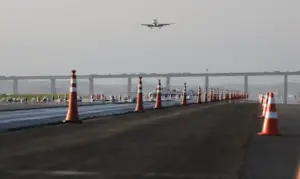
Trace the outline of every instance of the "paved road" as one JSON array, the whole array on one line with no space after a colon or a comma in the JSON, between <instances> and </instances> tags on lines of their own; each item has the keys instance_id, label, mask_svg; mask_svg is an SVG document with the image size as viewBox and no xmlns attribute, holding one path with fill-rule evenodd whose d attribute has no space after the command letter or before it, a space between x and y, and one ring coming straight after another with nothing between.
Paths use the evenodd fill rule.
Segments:
<instances>
[{"instance_id":1,"label":"paved road","mask_svg":"<svg viewBox=\"0 0 300 179\"><path fill-rule=\"evenodd\" d=\"M298 173L298 179L300 179L300 105L293 105L277 105L277 110L279 117L279 125L282 136L277 136L273 137L267 136L256 136L251 143L249 151L247 157L247 175L249 179L296 179L296 173ZM255 120L259 127L255 130L260 133L262 124L260 124L259 120Z\"/></svg>"},{"instance_id":2,"label":"paved road","mask_svg":"<svg viewBox=\"0 0 300 179\"><path fill-rule=\"evenodd\" d=\"M63 108L67 106L67 103L30 103L24 104L26 103L7 103L1 102L0 105L0 112L3 111L14 111L23 110L38 109L55 108ZM78 102L79 107L80 106L97 105L106 104L112 104L109 102L104 103L99 101L91 103L89 102L82 102L84 103Z\"/></svg>"},{"instance_id":3,"label":"paved road","mask_svg":"<svg viewBox=\"0 0 300 179\"><path fill-rule=\"evenodd\" d=\"M257 104L248 103L191 105L183 107L176 107L160 110L152 110L146 112L99 118L86 121L82 124L66 124L55 126L41 127L0 134L1 145L0 150L0 178L102 178L157 178L166 179L170 178L233 179L244 173L244 161L248 144L256 129L255 120L258 112Z\"/></svg>"},{"instance_id":4,"label":"paved road","mask_svg":"<svg viewBox=\"0 0 300 179\"><path fill-rule=\"evenodd\" d=\"M5 131L13 129L33 126L45 124L54 123L60 122L64 120L68 110L65 106L65 108L47 108L26 110L14 111L8 111L0 112L0 131ZM122 114L134 111L136 104L132 103L124 103L120 104L116 104L94 105L86 105L78 107L79 115L80 119L83 120L87 118L90 118L104 116L119 114ZM172 101L162 101L162 105L166 107L169 106L180 105L180 100ZM144 102L144 109L152 109L154 106L154 102ZM188 103L195 103L195 100L189 100Z\"/></svg>"}]
</instances>

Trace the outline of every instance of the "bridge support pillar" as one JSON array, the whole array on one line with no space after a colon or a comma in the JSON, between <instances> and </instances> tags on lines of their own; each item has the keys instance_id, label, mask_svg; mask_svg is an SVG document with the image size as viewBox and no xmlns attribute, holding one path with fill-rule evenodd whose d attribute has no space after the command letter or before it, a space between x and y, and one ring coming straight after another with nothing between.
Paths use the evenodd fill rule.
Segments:
<instances>
[{"instance_id":1,"label":"bridge support pillar","mask_svg":"<svg viewBox=\"0 0 300 179\"><path fill-rule=\"evenodd\" d=\"M247 93L248 93L248 76L244 76L244 92Z\"/></svg>"},{"instance_id":2,"label":"bridge support pillar","mask_svg":"<svg viewBox=\"0 0 300 179\"><path fill-rule=\"evenodd\" d=\"M18 80L19 79L15 78L13 80L13 93L14 95L18 94Z\"/></svg>"},{"instance_id":3,"label":"bridge support pillar","mask_svg":"<svg viewBox=\"0 0 300 179\"><path fill-rule=\"evenodd\" d=\"M128 77L127 88L127 94L129 97L133 97L131 96L132 94L132 77Z\"/></svg>"},{"instance_id":4,"label":"bridge support pillar","mask_svg":"<svg viewBox=\"0 0 300 179\"><path fill-rule=\"evenodd\" d=\"M93 77L89 77L89 95L91 96L94 92L94 78Z\"/></svg>"},{"instance_id":5,"label":"bridge support pillar","mask_svg":"<svg viewBox=\"0 0 300 179\"><path fill-rule=\"evenodd\" d=\"M56 94L56 79L55 78L51 78L50 81L50 93L52 94Z\"/></svg>"},{"instance_id":6,"label":"bridge support pillar","mask_svg":"<svg viewBox=\"0 0 300 179\"><path fill-rule=\"evenodd\" d=\"M171 78L172 77L168 76L166 78L166 88L167 90L171 90L171 86L170 82Z\"/></svg>"},{"instance_id":7,"label":"bridge support pillar","mask_svg":"<svg viewBox=\"0 0 300 179\"><path fill-rule=\"evenodd\" d=\"M285 104L287 103L288 91L288 75L284 75L284 93L283 100Z\"/></svg>"},{"instance_id":8,"label":"bridge support pillar","mask_svg":"<svg viewBox=\"0 0 300 179\"><path fill-rule=\"evenodd\" d=\"M205 76L205 89L208 89L209 87L209 76Z\"/></svg>"}]
</instances>

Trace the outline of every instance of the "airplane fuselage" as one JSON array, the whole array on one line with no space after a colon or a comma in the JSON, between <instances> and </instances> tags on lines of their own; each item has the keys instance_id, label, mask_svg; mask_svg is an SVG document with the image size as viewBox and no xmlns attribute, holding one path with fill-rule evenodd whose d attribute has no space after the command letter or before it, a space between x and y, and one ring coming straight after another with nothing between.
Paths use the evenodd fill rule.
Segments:
<instances>
[{"instance_id":1,"label":"airplane fuselage","mask_svg":"<svg viewBox=\"0 0 300 179\"><path fill-rule=\"evenodd\" d=\"M152 29L152 28L156 27L154 28L158 27L159 29L164 26L172 24L175 24L173 23L159 23L157 19L153 19L151 24L141 24L141 25L147 26Z\"/></svg>"},{"instance_id":2,"label":"airplane fuselage","mask_svg":"<svg viewBox=\"0 0 300 179\"><path fill-rule=\"evenodd\" d=\"M158 27L159 25L158 26L158 22L155 18L153 21L153 23L154 27Z\"/></svg>"}]
</instances>

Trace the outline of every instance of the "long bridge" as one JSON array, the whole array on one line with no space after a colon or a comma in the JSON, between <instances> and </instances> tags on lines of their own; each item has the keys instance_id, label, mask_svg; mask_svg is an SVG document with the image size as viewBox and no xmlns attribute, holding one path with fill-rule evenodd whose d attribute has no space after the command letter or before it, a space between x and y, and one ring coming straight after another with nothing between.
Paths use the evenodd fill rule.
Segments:
<instances>
[{"instance_id":1,"label":"long bridge","mask_svg":"<svg viewBox=\"0 0 300 179\"><path fill-rule=\"evenodd\" d=\"M239 76L244 77L244 92L248 92L248 76L283 76L284 84L284 103L288 102L287 101L288 92L288 76L293 75L300 75L300 71L293 71L291 72L287 71L285 72L276 71L272 72L242 72L230 73L232 72L226 73L152 73L148 74L144 73L126 74L125 73L121 74L102 74L80 75L77 76L78 79L84 79L89 80L89 93L92 94L94 93L94 79L107 78L128 78L127 87L127 93L130 94L132 90L131 87L132 82L132 78L141 76L144 78L166 78L166 82L165 84L166 88L170 89L171 82L171 78L182 77L205 77L205 88L209 88L209 77L235 77ZM71 77L68 75L48 75L46 76L0 76L0 80L13 80L13 94L18 94L18 80L50 80L51 85L50 86L50 93L56 93L56 80L64 79L68 79Z\"/></svg>"}]
</instances>

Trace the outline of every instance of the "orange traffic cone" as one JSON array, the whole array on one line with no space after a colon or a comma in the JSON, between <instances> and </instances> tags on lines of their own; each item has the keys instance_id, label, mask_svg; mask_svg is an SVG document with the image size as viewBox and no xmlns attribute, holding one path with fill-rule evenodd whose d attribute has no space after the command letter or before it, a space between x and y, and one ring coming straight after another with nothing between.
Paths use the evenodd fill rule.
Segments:
<instances>
[{"instance_id":1,"label":"orange traffic cone","mask_svg":"<svg viewBox=\"0 0 300 179\"><path fill-rule=\"evenodd\" d=\"M68 112L66 117L64 121L64 122L81 123L81 121L79 119L77 103L77 93L76 76L76 70L72 70L72 73L70 85L71 86L70 89L69 99Z\"/></svg>"},{"instance_id":2,"label":"orange traffic cone","mask_svg":"<svg viewBox=\"0 0 300 179\"><path fill-rule=\"evenodd\" d=\"M266 97L266 95L264 94L262 94L262 98L261 103L262 105L264 101Z\"/></svg>"},{"instance_id":3,"label":"orange traffic cone","mask_svg":"<svg viewBox=\"0 0 300 179\"><path fill-rule=\"evenodd\" d=\"M217 102L217 92L218 94L217 88L214 88L214 101Z\"/></svg>"},{"instance_id":4,"label":"orange traffic cone","mask_svg":"<svg viewBox=\"0 0 300 179\"><path fill-rule=\"evenodd\" d=\"M90 102L94 102L95 101L94 96L92 93L90 97Z\"/></svg>"},{"instance_id":5,"label":"orange traffic cone","mask_svg":"<svg viewBox=\"0 0 300 179\"><path fill-rule=\"evenodd\" d=\"M265 99L265 95L261 94L259 94L259 105L260 103L262 107Z\"/></svg>"},{"instance_id":6,"label":"orange traffic cone","mask_svg":"<svg viewBox=\"0 0 300 179\"><path fill-rule=\"evenodd\" d=\"M197 104L202 104L201 93L201 87L199 85L198 89L198 93Z\"/></svg>"},{"instance_id":7,"label":"orange traffic cone","mask_svg":"<svg viewBox=\"0 0 300 179\"><path fill-rule=\"evenodd\" d=\"M279 130L278 123L278 117L275 102L274 94L275 93L271 92L268 97L269 99L268 101L266 113L263 126L262 133L261 131L258 135L276 136L281 135Z\"/></svg>"},{"instance_id":8,"label":"orange traffic cone","mask_svg":"<svg viewBox=\"0 0 300 179\"><path fill-rule=\"evenodd\" d=\"M224 100L223 93L223 89L221 89L220 96L220 101L223 101Z\"/></svg>"},{"instance_id":9,"label":"orange traffic cone","mask_svg":"<svg viewBox=\"0 0 300 179\"><path fill-rule=\"evenodd\" d=\"M264 95L260 94L259 95L259 103L262 104L264 99Z\"/></svg>"},{"instance_id":10,"label":"orange traffic cone","mask_svg":"<svg viewBox=\"0 0 300 179\"><path fill-rule=\"evenodd\" d=\"M204 101L205 104L206 102L207 104L208 100L207 88L205 88Z\"/></svg>"},{"instance_id":11,"label":"orange traffic cone","mask_svg":"<svg viewBox=\"0 0 300 179\"><path fill-rule=\"evenodd\" d=\"M216 102L217 100L217 89L215 87L213 90L213 101Z\"/></svg>"},{"instance_id":12,"label":"orange traffic cone","mask_svg":"<svg viewBox=\"0 0 300 179\"><path fill-rule=\"evenodd\" d=\"M182 100L181 105L187 105L187 97L186 94L187 96L186 91L186 83L184 83L184 87Z\"/></svg>"},{"instance_id":13,"label":"orange traffic cone","mask_svg":"<svg viewBox=\"0 0 300 179\"><path fill-rule=\"evenodd\" d=\"M230 101L230 90L227 90L227 101Z\"/></svg>"},{"instance_id":14,"label":"orange traffic cone","mask_svg":"<svg viewBox=\"0 0 300 179\"><path fill-rule=\"evenodd\" d=\"M210 93L210 102L213 102L213 88L211 88Z\"/></svg>"},{"instance_id":15,"label":"orange traffic cone","mask_svg":"<svg viewBox=\"0 0 300 179\"><path fill-rule=\"evenodd\" d=\"M215 88L213 88L213 102L216 102L217 94L216 96L217 92L217 89Z\"/></svg>"},{"instance_id":16,"label":"orange traffic cone","mask_svg":"<svg viewBox=\"0 0 300 179\"><path fill-rule=\"evenodd\" d=\"M298 163L298 167L296 172L296 176L295 179L300 179L300 160Z\"/></svg>"},{"instance_id":17,"label":"orange traffic cone","mask_svg":"<svg viewBox=\"0 0 300 179\"><path fill-rule=\"evenodd\" d=\"M159 78L158 83L157 89L156 102L154 108L155 109L161 109L162 108L161 93L161 81Z\"/></svg>"},{"instance_id":18,"label":"orange traffic cone","mask_svg":"<svg viewBox=\"0 0 300 179\"><path fill-rule=\"evenodd\" d=\"M135 110L135 112L143 112L144 110L143 103L143 99L142 84L142 77L139 77L138 89L137 100L137 104Z\"/></svg>"},{"instance_id":19,"label":"orange traffic cone","mask_svg":"<svg viewBox=\"0 0 300 179\"><path fill-rule=\"evenodd\" d=\"M262 114L258 117L260 118L264 118L266 113L268 103L269 97L269 92L267 92L265 96L264 100L262 104Z\"/></svg>"}]
</instances>

